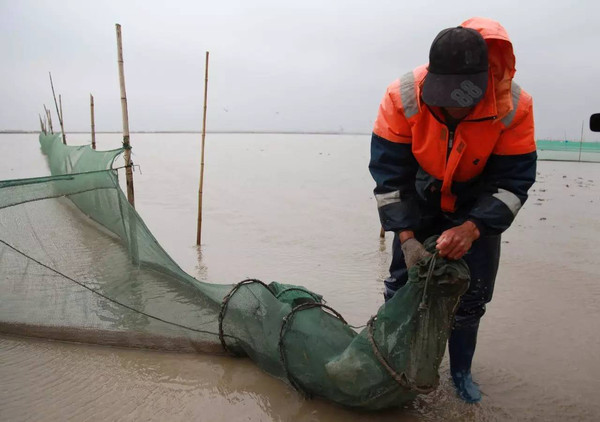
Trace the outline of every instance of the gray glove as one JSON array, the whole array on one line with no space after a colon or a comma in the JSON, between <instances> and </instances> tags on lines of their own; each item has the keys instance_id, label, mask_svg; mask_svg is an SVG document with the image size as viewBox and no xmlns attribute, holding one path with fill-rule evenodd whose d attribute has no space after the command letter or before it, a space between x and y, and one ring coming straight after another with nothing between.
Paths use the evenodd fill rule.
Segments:
<instances>
[{"instance_id":1,"label":"gray glove","mask_svg":"<svg viewBox=\"0 0 600 422\"><path fill-rule=\"evenodd\" d=\"M415 265L421 260L432 255L429 253L419 241L414 238L411 238L406 240L401 244L401 248L404 255L405 260L408 270Z\"/></svg>"}]
</instances>

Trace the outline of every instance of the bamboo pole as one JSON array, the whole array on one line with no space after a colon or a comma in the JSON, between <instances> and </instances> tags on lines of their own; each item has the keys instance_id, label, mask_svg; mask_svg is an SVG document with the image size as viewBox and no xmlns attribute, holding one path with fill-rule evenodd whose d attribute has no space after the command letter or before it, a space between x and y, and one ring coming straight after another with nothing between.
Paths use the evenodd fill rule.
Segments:
<instances>
[{"instance_id":1,"label":"bamboo pole","mask_svg":"<svg viewBox=\"0 0 600 422\"><path fill-rule=\"evenodd\" d=\"M44 109L46 114L46 118L47 118L50 130L50 131L53 135L53 127L52 123L50 110L44 105Z\"/></svg>"},{"instance_id":2,"label":"bamboo pole","mask_svg":"<svg viewBox=\"0 0 600 422\"><path fill-rule=\"evenodd\" d=\"M92 94L90 92L90 102L91 122L91 140L92 144L91 145L94 150L96 149L95 134L95 126L94 105L94 98Z\"/></svg>"},{"instance_id":3,"label":"bamboo pole","mask_svg":"<svg viewBox=\"0 0 600 422\"><path fill-rule=\"evenodd\" d=\"M59 118L61 126L62 136L63 140L63 144L67 145L66 144L66 137L64 129L64 125L62 105L62 98L60 94L59 95L59 104L60 114Z\"/></svg>"},{"instance_id":4,"label":"bamboo pole","mask_svg":"<svg viewBox=\"0 0 600 422\"><path fill-rule=\"evenodd\" d=\"M199 191L198 214L197 237L197 245L199 246L201 243L202 217L202 211L203 185L204 164L205 148L206 120L207 108L207 99L208 77L209 57L209 53L210 52L206 51L205 65L204 98L203 115L203 119L201 147L201 159L200 176Z\"/></svg>"},{"instance_id":5,"label":"bamboo pole","mask_svg":"<svg viewBox=\"0 0 600 422\"><path fill-rule=\"evenodd\" d=\"M122 47L121 24L116 24L117 45L118 55L118 65L120 85L123 129L123 147L125 151L124 155L126 170L127 198L131 205L135 208L133 177L133 173L131 165L131 153L129 127L127 103L124 74L124 67Z\"/></svg>"},{"instance_id":6,"label":"bamboo pole","mask_svg":"<svg viewBox=\"0 0 600 422\"><path fill-rule=\"evenodd\" d=\"M51 112L48 108L47 113L47 115L50 127L51 133L52 134L54 134L52 121L51 116Z\"/></svg>"},{"instance_id":7,"label":"bamboo pole","mask_svg":"<svg viewBox=\"0 0 600 422\"><path fill-rule=\"evenodd\" d=\"M43 119L42 118L40 114L38 114L41 130L44 134L46 134L46 130Z\"/></svg>"},{"instance_id":8,"label":"bamboo pole","mask_svg":"<svg viewBox=\"0 0 600 422\"><path fill-rule=\"evenodd\" d=\"M122 114L123 132L123 142L125 165L127 192L127 199L131 206L128 210L130 255L134 265L139 265L139 253L137 235L137 217L133 209L135 208L132 161L131 160L131 152L127 102L124 74L124 65L122 47L121 25L116 23L117 50L118 56L118 65L120 88Z\"/></svg>"},{"instance_id":9,"label":"bamboo pole","mask_svg":"<svg viewBox=\"0 0 600 422\"><path fill-rule=\"evenodd\" d=\"M66 144L66 139L64 131L63 123L62 118L62 113L63 112L59 111L59 107L57 102L51 74L49 71L49 75L51 86L52 91L55 105L57 114L59 119L59 123L60 123L63 140L63 144Z\"/></svg>"}]
</instances>

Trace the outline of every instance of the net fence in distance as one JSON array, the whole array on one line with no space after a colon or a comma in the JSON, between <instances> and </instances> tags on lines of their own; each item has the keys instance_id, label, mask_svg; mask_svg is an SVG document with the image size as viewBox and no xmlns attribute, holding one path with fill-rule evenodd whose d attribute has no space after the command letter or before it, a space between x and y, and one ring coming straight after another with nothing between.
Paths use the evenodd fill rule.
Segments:
<instances>
[{"instance_id":1,"label":"net fence in distance","mask_svg":"<svg viewBox=\"0 0 600 422\"><path fill-rule=\"evenodd\" d=\"M594 162L600 162L600 142L589 142L571 141L565 140L561 141L555 140L536 140L538 159L546 161L571 161Z\"/></svg>"}]
</instances>

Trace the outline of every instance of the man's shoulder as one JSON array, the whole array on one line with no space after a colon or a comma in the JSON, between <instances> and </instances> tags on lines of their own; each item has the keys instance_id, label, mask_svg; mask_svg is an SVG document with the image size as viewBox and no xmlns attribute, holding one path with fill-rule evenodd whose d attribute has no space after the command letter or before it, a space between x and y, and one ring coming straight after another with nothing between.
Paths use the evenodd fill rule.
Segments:
<instances>
[{"instance_id":1,"label":"man's shoulder","mask_svg":"<svg viewBox=\"0 0 600 422\"><path fill-rule=\"evenodd\" d=\"M427 65L423 65L403 74L398 78L391 82L388 86L388 90L397 91L401 86L405 85L415 84L420 85L427 73Z\"/></svg>"},{"instance_id":2,"label":"man's shoulder","mask_svg":"<svg viewBox=\"0 0 600 422\"><path fill-rule=\"evenodd\" d=\"M519 101L523 101L527 103L531 103L532 102L532 98L531 94L526 91L517 81L513 79L511 83L511 90L513 95L513 99L514 97L518 97Z\"/></svg>"},{"instance_id":3,"label":"man's shoulder","mask_svg":"<svg viewBox=\"0 0 600 422\"><path fill-rule=\"evenodd\" d=\"M417 114L420 110L419 103L420 91L423 79L427 73L426 65L423 65L401 76L388 85L386 95L392 102L397 110L403 113L407 119Z\"/></svg>"}]
</instances>

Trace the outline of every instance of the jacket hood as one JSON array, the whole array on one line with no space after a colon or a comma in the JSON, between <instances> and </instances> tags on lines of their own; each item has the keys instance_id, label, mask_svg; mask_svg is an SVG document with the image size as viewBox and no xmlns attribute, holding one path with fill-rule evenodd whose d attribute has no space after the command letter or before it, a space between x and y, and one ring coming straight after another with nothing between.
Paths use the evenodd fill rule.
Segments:
<instances>
[{"instance_id":1,"label":"jacket hood","mask_svg":"<svg viewBox=\"0 0 600 422\"><path fill-rule=\"evenodd\" d=\"M513 109L511 89L511 83L516 71L515 64L515 58L512 44L504 27L496 21L487 18L477 17L473 17L463 22L460 26L477 30L482 36L486 42L488 47L488 60L493 83L498 119L500 119L505 116Z\"/></svg>"}]
</instances>

